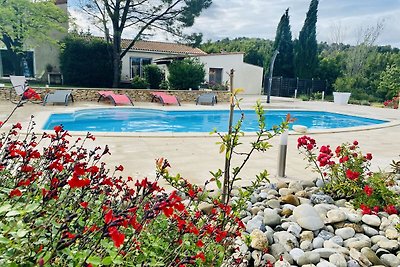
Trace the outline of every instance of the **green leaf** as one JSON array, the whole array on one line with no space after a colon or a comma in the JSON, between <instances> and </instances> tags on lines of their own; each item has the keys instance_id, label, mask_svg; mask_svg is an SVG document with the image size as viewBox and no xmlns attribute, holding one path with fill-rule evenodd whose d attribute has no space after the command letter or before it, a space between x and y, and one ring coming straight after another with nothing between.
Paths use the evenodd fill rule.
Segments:
<instances>
[{"instance_id":1,"label":"green leaf","mask_svg":"<svg viewBox=\"0 0 400 267\"><path fill-rule=\"evenodd\" d=\"M0 237L0 243L3 244L7 244L11 241L10 240L4 237Z\"/></svg>"},{"instance_id":2,"label":"green leaf","mask_svg":"<svg viewBox=\"0 0 400 267\"><path fill-rule=\"evenodd\" d=\"M111 265L113 262L111 257L109 256L108 256L104 258L101 263L104 265Z\"/></svg>"},{"instance_id":3,"label":"green leaf","mask_svg":"<svg viewBox=\"0 0 400 267\"><path fill-rule=\"evenodd\" d=\"M39 203L30 203L32 204L28 204L25 209L26 212L29 213L35 210L39 207Z\"/></svg>"},{"instance_id":4,"label":"green leaf","mask_svg":"<svg viewBox=\"0 0 400 267\"><path fill-rule=\"evenodd\" d=\"M10 204L6 204L0 207L0 214L10 210L11 206Z\"/></svg>"},{"instance_id":5,"label":"green leaf","mask_svg":"<svg viewBox=\"0 0 400 267\"><path fill-rule=\"evenodd\" d=\"M9 217L20 215L20 212L16 210L12 210L10 211L4 216Z\"/></svg>"},{"instance_id":6,"label":"green leaf","mask_svg":"<svg viewBox=\"0 0 400 267\"><path fill-rule=\"evenodd\" d=\"M216 182L218 189L221 189L222 188L222 184L220 180L216 180Z\"/></svg>"},{"instance_id":7,"label":"green leaf","mask_svg":"<svg viewBox=\"0 0 400 267\"><path fill-rule=\"evenodd\" d=\"M92 256L88 258L86 262L89 263L90 263L94 265L100 265L102 262L101 258L97 256Z\"/></svg>"},{"instance_id":8,"label":"green leaf","mask_svg":"<svg viewBox=\"0 0 400 267\"><path fill-rule=\"evenodd\" d=\"M121 256L117 256L113 261L114 264L122 264L123 262L122 257Z\"/></svg>"},{"instance_id":9,"label":"green leaf","mask_svg":"<svg viewBox=\"0 0 400 267\"><path fill-rule=\"evenodd\" d=\"M23 229L19 229L17 232L17 236L20 238L24 237L28 232L27 230Z\"/></svg>"}]
</instances>

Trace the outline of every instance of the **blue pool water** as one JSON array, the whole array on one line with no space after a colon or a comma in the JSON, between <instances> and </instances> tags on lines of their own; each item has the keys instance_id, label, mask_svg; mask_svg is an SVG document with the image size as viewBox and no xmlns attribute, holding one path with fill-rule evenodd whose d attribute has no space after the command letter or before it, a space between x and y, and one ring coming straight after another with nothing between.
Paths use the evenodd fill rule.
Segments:
<instances>
[{"instance_id":1,"label":"blue pool water","mask_svg":"<svg viewBox=\"0 0 400 267\"><path fill-rule=\"evenodd\" d=\"M43 128L46 130L53 129L54 126L62 124L66 130L73 131L108 132L209 132L216 128L221 132L226 131L229 114L227 110L212 110L170 111L165 111L149 109L140 109L134 108L130 109L122 108L102 108L100 109L87 109L79 110L73 113L52 114ZM334 113L313 111L279 110L268 110L266 113L266 122L268 130L274 125L280 124L289 112L296 120L294 124L304 125L312 129L320 129L341 128L357 126L361 126L384 123L385 121L367 118ZM245 110L245 119L243 125L242 130L246 132L252 132L256 131L258 126L256 114L254 110ZM236 111L234 117L235 122L240 118L240 112Z\"/></svg>"}]
</instances>

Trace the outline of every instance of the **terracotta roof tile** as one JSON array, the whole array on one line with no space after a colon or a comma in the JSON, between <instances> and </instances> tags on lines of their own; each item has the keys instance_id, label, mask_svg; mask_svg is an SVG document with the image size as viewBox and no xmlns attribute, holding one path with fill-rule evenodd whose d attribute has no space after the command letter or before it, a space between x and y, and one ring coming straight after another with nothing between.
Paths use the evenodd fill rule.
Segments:
<instances>
[{"instance_id":1,"label":"terracotta roof tile","mask_svg":"<svg viewBox=\"0 0 400 267\"><path fill-rule=\"evenodd\" d=\"M160 42L150 41L144 41L140 40L135 43L131 50L147 51L158 52L178 54L191 55L203 55L208 54L198 48L194 48L186 45L175 43ZM127 39L122 39L121 42L121 48L125 48L129 45L131 40Z\"/></svg>"}]
</instances>

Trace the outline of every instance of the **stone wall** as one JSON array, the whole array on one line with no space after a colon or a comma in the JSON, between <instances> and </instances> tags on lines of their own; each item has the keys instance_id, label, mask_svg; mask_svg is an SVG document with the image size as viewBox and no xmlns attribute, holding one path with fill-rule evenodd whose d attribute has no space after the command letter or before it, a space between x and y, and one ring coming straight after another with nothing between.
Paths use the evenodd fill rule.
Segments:
<instances>
[{"instance_id":1,"label":"stone wall","mask_svg":"<svg viewBox=\"0 0 400 267\"><path fill-rule=\"evenodd\" d=\"M151 94L152 90L144 89L111 89L97 88L93 89L83 88L35 88L35 90L43 96L49 91L65 89L73 89L73 96L75 101L97 101L99 96L97 92L100 91L111 90L118 94L126 94L131 97L133 102L150 102L152 98ZM166 92L168 93L177 96L180 102L188 102L193 103L199 95L205 93L205 91L201 91L175 90L171 90ZM229 93L226 91L213 91L217 96L218 102L229 102ZM6 88L2 87L4 88L0 88L0 100L9 100L10 96L10 88Z\"/></svg>"}]
</instances>

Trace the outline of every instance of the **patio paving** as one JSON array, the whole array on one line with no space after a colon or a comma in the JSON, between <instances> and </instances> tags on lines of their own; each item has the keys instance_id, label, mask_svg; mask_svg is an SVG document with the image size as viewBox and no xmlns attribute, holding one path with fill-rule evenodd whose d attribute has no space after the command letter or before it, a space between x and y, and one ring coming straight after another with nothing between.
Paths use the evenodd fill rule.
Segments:
<instances>
[{"instance_id":1,"label":"patio paving","mask_svg":"<svg viewBox=\"0 0 400 267\"><path fill-rule=\"evenodd\" d=\"M155 160L160 157L167 158L172 166L171 173L179 173L185 178L194 183L201 184L206 180L211 178L209 171L223 169L224 155L219 153L219 146L215 144L220 140L216 135L210 136L205 134L184 136L170 134L143 136L132 134L109 134L95 133L96 141L91 142L90 146L109 145L112 155L104 159L109 167L122 164L125 168L123 176L131 176L135 178L147 177L151 179L155 176L154 168ZM387 120L392 121L383 128L370 129L366 130L354 129L350 131L338 132L326 131L307 134L316 139L318 144L330 144L333 148L344 142L351 142L358 139L361 150L365 153L369 152L373 154L372 170L388 170L391 160L400 160L400 110L396 110L352 105L341 106L326 102L304 102L292 99L272 97L270 105L265 103L265 96L243 96L241 107L245 109L252 109L257 99L261 99L266 110L279 108L288 109L300 109L336 112ZM34 115L39 127L51 112L62 112L79 108L96 107L112 107L108 104L93 102L76 102L68 106L44 106L27 103L17 110L10 122L21 122L26 127L30 115ZM242 180L241 185L249 184L259 172L266 168L269 172L271 180L276 181L278 149L279 137L271 141L273 147L265 153L255 153L241 173ZM299 134L290 133L288 141L288 145L286 173L286 180L295 179L314 179L318 175L306 169L307 163L298 152L296 147ZM156 103L135 103L135 107L166 109L195 109L228 109L228 103L219 103L215 106L197 106L193 103L182 103L182 107L170 106L163 107ZM15 106L9 102L0 101L0 122L4 119ZM250 142L256 139L254 135L247 135L240 140L245 144L241 150L246 152ZM242 161L236 157L231 166L236 166ZM36 132L40 132L39 128Z\"/></svg>"}]
</instances>

